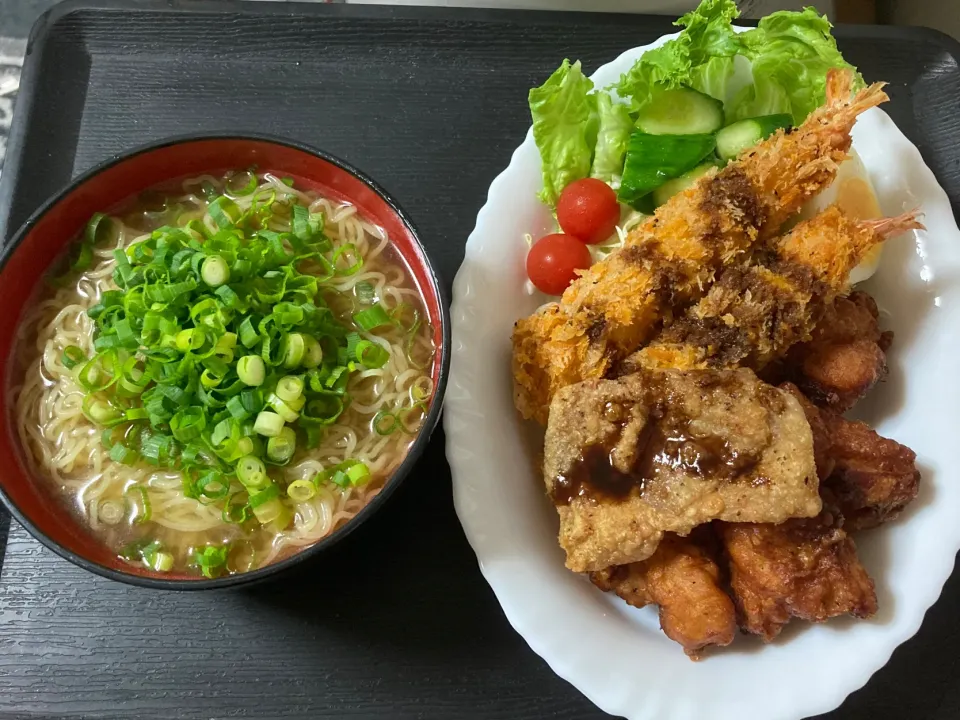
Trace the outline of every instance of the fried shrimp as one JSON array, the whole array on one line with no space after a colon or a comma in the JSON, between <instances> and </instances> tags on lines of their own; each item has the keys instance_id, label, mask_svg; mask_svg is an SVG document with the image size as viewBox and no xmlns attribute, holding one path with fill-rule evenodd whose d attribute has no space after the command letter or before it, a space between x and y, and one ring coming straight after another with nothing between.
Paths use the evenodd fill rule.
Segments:
<instances>
[{"instance_id":1,"label":"fried shrimp","mask_svg":"<svg viewBox=\"0 0 960 720\"><path fill-rule=\"evenodd\" d=\"M550 400L558 389L582 380L602 377L632 351L653 336L661 324L669 324L671 310L682 311L699 300L710 287L721 268L747 257L757 243L775 236L783 222L834 180L839 163L845 159L851 144L850 132L858 115L888 99L879 83L851 95L852 74L832 69L827 79L827 102L791 132L779 131L718 171L708 174L657 210L656 214L628 235L622 248L585 271L566 291L560 300L517 322L513 335L513 367L516 406L523 416L545 423Z\"/></svg>"},{"instance_id":2,"label":"fried shrimp","mask_svg":"<svg viewBox=\"0 0 960 720\"><path fill-rule=\"evenodd\" d=\"M625 372L638 367L679 369L748 367L758 370L785 353L794 344L809 340L817 323L839 294L846 290L850 273L870 250L890 236L922 227L914 211L892 218L855 222L835 207L831 207L801 224L772 244L772 251L759 264L725 269L708 293L680 319L663 332L657 340L628 358L622 366Z\"/></svg>"}]
</instances>

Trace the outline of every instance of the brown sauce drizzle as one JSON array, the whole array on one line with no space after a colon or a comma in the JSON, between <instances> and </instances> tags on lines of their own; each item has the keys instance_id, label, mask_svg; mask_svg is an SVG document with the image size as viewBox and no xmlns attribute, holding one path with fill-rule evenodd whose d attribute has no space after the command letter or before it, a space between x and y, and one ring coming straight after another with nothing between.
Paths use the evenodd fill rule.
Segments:
<instances>
[{"instance_id":1,"label":"brown sauce drizzle","mask_svg":"<svg viewBox=\"0 0 960 720\"><path fill-rule=\"evenodd\" d=\"M654 412L638 436L635 459L631 468L626 473L615 466L611 454L618 438L613 437L609 444L595 444L586 447L569 471L556 477L551 494L555 505L568 505L576 498L622 500L635 492L642 496L648 483L653 480L661 469L681 472L686 475L730 482L744 480L756 485L766 483L763 478L753 476L760 459L759 455L739 452L724 439L718 436L694 437L689 432L689 419L674 417L670 418L656 417Z\"/></svg>"}]
</instances>

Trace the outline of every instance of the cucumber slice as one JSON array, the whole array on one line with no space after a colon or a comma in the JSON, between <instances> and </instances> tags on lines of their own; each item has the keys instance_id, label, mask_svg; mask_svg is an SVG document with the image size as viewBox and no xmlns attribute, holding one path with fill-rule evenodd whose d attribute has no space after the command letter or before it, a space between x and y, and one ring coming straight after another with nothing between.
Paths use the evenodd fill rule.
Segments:
<instances>
[{"instance_id":1,"label":"cucumber slice","mask_svg":"<svg viewBox=\"0 0 960 720\"><path fill-rule=\"evenodd\" d=\"M620 201L639 209L638 204L643 197L670 179L676 178L700 164L715 149L715 136L711 134L673 135L651 135L636 131L630 137L621 184L618 193Z\"/></svg>"},{"instance_id":2,"label":"cucumber slice","mask_svg":"<svg viewBox=\"0 0 960 720\"><path fill-rule=\"evenodd\" d=\"M792 123L792 117L788 114L776 114L746 119L732 124L720 130L717 134L717 149L721 159L730 160L772 134L778 129L790 127Z\"/></svg>"},{"instance_id":3,"label":"cucumber slice","mask_svg":"<svg viewBox=\"0 0 960 720\"><path fill-rule=\"evenodd\" d=\"M697 166L680 176L666 182L652 192L653 203L657 207L664 204L674 195L684 191L691 186L711 169L717 167L714 162L708 161Z\"/></svg>"},{"instance_id":4,"label":"cucumber slice","mask_svg":"<svg viewBox=\"0 0 960 720\"><path fill-rule=\"evenodd\" d=\"M683 87L659 92L640 112L635 126L646 133L657 135L680 135L713 133L724 125L723 102L692 89Z\"/></svg>"}]
</instances>

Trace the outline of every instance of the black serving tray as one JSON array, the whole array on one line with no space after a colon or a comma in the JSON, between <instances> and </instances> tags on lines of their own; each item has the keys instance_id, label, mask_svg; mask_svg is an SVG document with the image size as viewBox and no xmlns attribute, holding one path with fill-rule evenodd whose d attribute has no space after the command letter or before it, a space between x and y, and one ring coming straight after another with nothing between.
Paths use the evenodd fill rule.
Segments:
<instances>
[{"instance_id":1,"label":"black serving tray","mask_svg":"<svg viewBox=\"0 0 960 720\"><path fill-rule=\"evenodd\" d=\"M77 174L125 149L192 131L247 131L283 135L326 150L362 168L384 185L413 216L448 290L490 182L506 165L529 125L525 91L543 80L564 57L581 58L588 71L673 29L666 17L326 5L97 0L62 4L40 19L31 36L0 191L0 238L5 239L48 197ZM603 717L578 691L556 677L509 626L480 573L454 513L442 431L437 432L421 462L380 514L332 553L287 579L245 591L180 594L132 588L91 575L47 551L0 512L0 718L475 718L494 719ZM851 26L836 29L842 51L869 78L890 81L889 114L918 146L951 198L955 213L960 209L960 45L933 31ZM960 637L960 577L954 577L916 637L895 653L891 663L829 718L951 720L960 717L957 648Z\"/></svg>"}]
</instances>

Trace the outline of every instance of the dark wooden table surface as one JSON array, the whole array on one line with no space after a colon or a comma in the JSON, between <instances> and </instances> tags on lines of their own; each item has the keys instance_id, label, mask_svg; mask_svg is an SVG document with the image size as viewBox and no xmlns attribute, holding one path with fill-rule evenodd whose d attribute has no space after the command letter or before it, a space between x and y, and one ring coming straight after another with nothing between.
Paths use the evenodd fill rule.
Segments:
<instances>
[{"instance_id":1,"label":"dark wooden table surface","mask_svg":"<svg viewBox=\"0 0 960 720\"><path fill-rule=\"evenodd\" d=\"M281 582L244 591L179 594L136 589L95 577L56 557L0 513L0 718L8 718L489 718L599 718L603 715L569 685L556 677L509 626L481 575L454 513L442 431L437 432L424 459L379 516L340 548ZM463 244L488 187L526 131L525 89L542 80L564 56L581 57L589 70L671 29L665 19L552 15L328 9L217 16L205 2L193 16L172 2L167 11L129 18L114 13L82 12L60 21L40 60L44 71L19 119L24 122L14 182L5 176L0 191L14 227L63 181L117 151L166 135L197 129L257 130L289 135L347 157L384 183L414 217L448 287L463 255ZM956 61L936 38L842 29L839 34L843 51L871 78L891 80L891 116L915 142L960 207L956 121L960 82ZM917 635L896 652L888 666L828 718L832 720L954 720L960 716L960 683L955 649L960 639L960 577L953 577ZM237 99L236 89L255 87L249 98Z\"/></svg>"}]
</instances>

